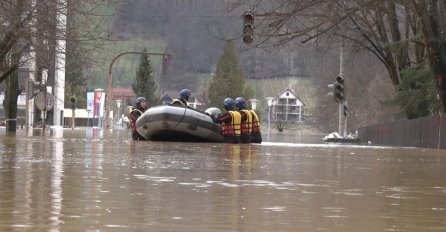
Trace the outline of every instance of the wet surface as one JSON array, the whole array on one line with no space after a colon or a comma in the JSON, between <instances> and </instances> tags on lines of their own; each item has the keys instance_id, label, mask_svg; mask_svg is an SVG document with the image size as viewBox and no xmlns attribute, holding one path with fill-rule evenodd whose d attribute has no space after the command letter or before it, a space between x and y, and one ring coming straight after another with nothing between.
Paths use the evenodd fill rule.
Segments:
<instances>
[{"instance_id":1,"label":"wet surface","mask_svg":"<svg viewBox=\"0 0 446 232\"><path fill-rule=\"evenodd\" d=\"M129 130L116 130L110 133L95 129L81 129L52 132L45 136L28 136L19 130L17 135L6 135L3 128L0 133L0 231L352 231L446 231L446 151L440 150L353 145L318 144L323 135L288 134L265 136L262 145L201 143L147 142L135 142L130 140Z\"/></svg>"}]
</instances>

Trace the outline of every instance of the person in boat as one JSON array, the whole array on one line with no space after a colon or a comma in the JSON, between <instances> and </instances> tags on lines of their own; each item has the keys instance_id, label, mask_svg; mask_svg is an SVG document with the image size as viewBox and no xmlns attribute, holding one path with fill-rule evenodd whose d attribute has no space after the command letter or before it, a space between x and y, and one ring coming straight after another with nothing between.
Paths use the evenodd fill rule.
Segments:
<instances>
[{"instance_id":1,"label":"person in boat","mask_svg":"<svg viewBox=\"0 0 446 232\"><path fill-rule=\"evenodd\" d=\"M235 101L231 98L226 98L223 103L224 104L224 108L226 112L221 115L221 116L217 118L216 122L221 124L222 128L222 134L224 138L224 142L227 143L239 143L240 141L241 127L241 122L242 118L240 113L239 112L235 110Z\"/></svg>"},{"instance_id":2,"label":"person in boat","mask_svg":"<svg viewBox=\"0 0 446 232\"><path fill-rule=\"evenodd\" d=\"M235 106L236 110L241 114L242 121L241 119L241 129L240 142L243 143L250 143L251 139L251 130L252 126L253 116L250 111L246 109L246 101L243 97L239 97L235 99Z\"/></svg>"},{"instance_id":3,"label":"person in boat","mask_svg":"<svg viewBox=\"0 0 446 232\"><path fill-rule=\"evenodd\" d=\"M132 133L132 139L135 140L146 140L143 136L138 133L136 129L136 122L139 117L144 113L147 108L147 99L144 97L137 97L135 101L135 106L132 110L130 114L130 122Z\"/></svg>"},{"instance_id":4,"label":"person in boat","mask_svg":"<svg viewBox=\"0 0 446 232\"><path fill-rule=\"evenodd\" d=\"M242 121L241 136L241 140L246 140L247 136L243 137L243 134L245 134L249 131L250 136L249 137L251 143L260 143L262 142L262 138L260 130L260 125L259 118L255 111L251 109L251 110L247 109L246 105L246 101L243 97L239 97L235 99L236 109L242 114L246 114L247 116L245 121ZM244 142L246 141L241 141Z\"/></svg>"},{"instance_id":5,"label":"person in boat","mask_svg":"<svg viewBox=\"0 0 446 232\"><path fill-rule=\"evenodd\" d=\"M187 103L191 94L191 91L188 89L183 89L179 92L180 98L178 99L174 99L171 105L176 106L188 108L188 104Z\"/></svg>"}]
</instances>

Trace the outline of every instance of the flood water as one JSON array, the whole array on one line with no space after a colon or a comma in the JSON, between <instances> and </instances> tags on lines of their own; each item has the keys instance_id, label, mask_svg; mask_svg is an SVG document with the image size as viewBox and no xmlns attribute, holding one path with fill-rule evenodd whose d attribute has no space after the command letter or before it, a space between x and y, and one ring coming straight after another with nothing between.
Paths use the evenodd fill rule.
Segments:
<instances>
[{"instance_id":1,"label":"flood water","mask_svg":"<svg viewBox=\"0 0 446 232\"><path fill-rule=\"evenodd\" d=\"M20 129L16 135L5 134L4 128L0 128L0 231L285 231L446 231L446 154L444 150L386 147L363 145L336 145L319 143L324 135L280 134L263 135L265 142L260 145L241 145L206 143L131 142L128 130L116 130L109 133L96 129L67 129L44 135L27 135Z\"/></svg>"}]
</instances>

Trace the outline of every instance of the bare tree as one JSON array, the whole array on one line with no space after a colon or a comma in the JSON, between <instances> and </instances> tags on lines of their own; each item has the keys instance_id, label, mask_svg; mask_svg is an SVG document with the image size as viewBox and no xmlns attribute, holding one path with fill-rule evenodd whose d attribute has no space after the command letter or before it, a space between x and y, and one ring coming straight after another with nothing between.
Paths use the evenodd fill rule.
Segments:
<instances>
[{"instance_id":1,"label":"bare tree","mask_svg":"<svg viewBox=\"0 0 446 232\"><path fill-rule=\"evenodd\" d=\"M17 95L24 89L18 85L18 76L17 71L20 67L34 73L35 77L35 81L42 81L42 77L44 70L48 71L48 78L47 83L50 85L54 84L56 70L60 65L56 64L56 57L66 52L64 48L58 47L57 41L76 41L82 44L88 44L90 52L94 51L107 37L97 33L100 21L88 21L93 17L99 17L101 11L96 8L108 6L103 1L95 0L90 0L76 1L76 5L67 3L73 3L73 0L10 0L8 1L3 1L0 8L0 83L8 79L6 91L7 91L4 107L7 113L7 118L15 119L17 115ZM70 13L77 15L77 22L82 21L82 29L76 34L66 34L66 27L60 27L57 25L65 25L68 4L71 6ZM35 70L30 67L30 62L35 62ZM11 126L11 130L15 131L15 127ZM62 14L65 17L57 17ZM109 4L114 1L108 1ZM89 9L96 9L92 11Z\"/></svg>"},{"instance_id":2,"label":"bare tree","mask_svg":"<svg viewBox=\"0 0 446 232\"><path fill-rule=\"evenodd\" d=\"M290 0L268 1L248 0L235 5L234 7L249 6L255 14L256 22L256 34L258 38L257 46L268 46L288 43L296 40L302 43L312 42L317 44L322 38L328 39L345 38L360 49L364 49L375 55L386 68L393 85L399 85L401 76L399 72L403 69L427 59L429 62L443 107L443 112L446 112L446 64L443 58L446 54L446 39L443 32L444 30L445 6L443 1L437 0L428 1L424 0L401 1L393 0L388 1L364 0L347 1L327 0Z\"/></svg>"}]
</instances>

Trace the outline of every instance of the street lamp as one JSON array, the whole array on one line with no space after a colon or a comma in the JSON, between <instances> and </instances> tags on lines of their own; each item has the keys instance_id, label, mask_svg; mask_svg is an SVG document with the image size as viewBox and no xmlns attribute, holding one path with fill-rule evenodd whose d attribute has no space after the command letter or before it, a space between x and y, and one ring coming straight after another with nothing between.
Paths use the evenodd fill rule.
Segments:
<instances>
[{"instance_id":1,"label":"street lamp","mask_svg":"<svg viewBox=\"0 0 446 232\"><path fill-rule=\"evenodd\" d=\"M116 124L119 122L120 108L121 104L123 100L118 99L119 100L116 100L117 108L117 112L116 116L118 117L116 117L118 121Z\"/></svg>"},{"instance_id":2,"label":"street lamp","mask_svg":"<svg viewBox=\"0 0 446 232\"><path fill-rule=\"evenodd\" d=\"M105 105L106 103L105 124L105 128L110 128L110 107L112 99L112 80L113 82L112 73L112 68L115 61L122 56L128 54L142 54L155 55L159 55L163 57L163 62L166 62L168 58L169 60L170 54L164 53L143 52L131 51L125 51L127 52L122 52L115 56L112 60L110 64L108 72L108 76L106 92L106 98Z\"/></svg>"},{"instance_id":3,"label":"street lamp","mask_svg":"<svg viewBox=\"0 0 446 232\"><path fill-rule=\"evenodd\" d=\"M259 100L255 99L251 99L249 100L251 103L251 108L252 110L256 110L256 105Z\"/></svg>"},{"instance_id":4,"label":"street lamp","mask_svg":"<svg viewBox=\"0 0 446 232\"><path fill-rule=\"evenodd\" d=\"M272 102L274 98L272 97L266 97L267 102L268 106L268 140L269 140L271 120L271 110Z\"/></svg>"}]
</instances>

